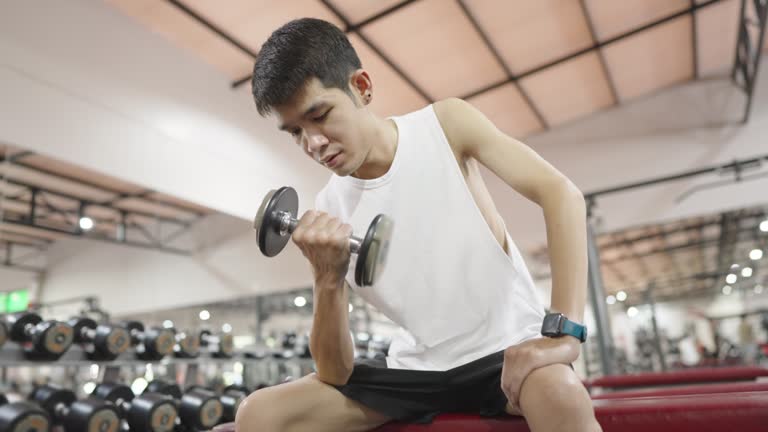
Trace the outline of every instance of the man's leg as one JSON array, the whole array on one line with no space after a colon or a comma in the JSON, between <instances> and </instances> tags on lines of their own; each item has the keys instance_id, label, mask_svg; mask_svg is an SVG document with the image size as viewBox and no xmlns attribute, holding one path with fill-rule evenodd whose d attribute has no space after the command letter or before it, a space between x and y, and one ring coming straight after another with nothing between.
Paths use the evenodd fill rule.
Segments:
<instances>
[{"instance_id":1,"label":"man's leg","mask_svg":"<svg viewBox=\"0 0 768 432\"><path fill-rule=\"evenodd\" d=\"M368 431L388 421L386 417L347 398L334 388L319 381L313 373L295 381L259 390L248 396L237 411L236 432L274 432L311 431L347 432Z\"/></svg>"},{"instance_id":2,"label":"man's leg","mask_svg":"<svg viewBox=\"0 0 768 432\"><path fill-rule=\"evenodd\" d=\"M538 432L561 431L565 430L577 432L599 432L601 428L595 417L591 399L586 389L574 371L566 365L560 364L554 364L534 370L523 382L519 400L520 412L508 405L507 412L514 415L523 414L532 432Z\"/></svg>"}]
</instances>

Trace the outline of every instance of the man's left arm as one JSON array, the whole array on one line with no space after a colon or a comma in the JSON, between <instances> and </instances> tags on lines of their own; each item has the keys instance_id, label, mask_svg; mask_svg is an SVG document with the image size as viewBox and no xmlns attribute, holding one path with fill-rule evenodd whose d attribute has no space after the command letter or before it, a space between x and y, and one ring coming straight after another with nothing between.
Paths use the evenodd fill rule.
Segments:
<instances>
[{"instance_id":1,"label":"man's left arm","mask_svg":"<svg viewBox=\"0 0 768 432\"><path fill-rule=\"evenodd\" d=\"M474 158L485 166L513 189L542 208L546 226L548 249L551 263L552 289L550 311L564 314L570 320L582 324L587 292L587 262L586 209L583 195L571 181L529 147L503 133L484 115L470 104L459 99L446 99L435 104L435 110L454 151L463 157ZM569 364L577 359L580 351L580 342L576 337L566 336L561 338L552 339L548 338L536 339L509 349L505 366L520 368L520 383L511 383L515 394L525 377L534 369L555 363Z\"/></svg>"}]
</instances>

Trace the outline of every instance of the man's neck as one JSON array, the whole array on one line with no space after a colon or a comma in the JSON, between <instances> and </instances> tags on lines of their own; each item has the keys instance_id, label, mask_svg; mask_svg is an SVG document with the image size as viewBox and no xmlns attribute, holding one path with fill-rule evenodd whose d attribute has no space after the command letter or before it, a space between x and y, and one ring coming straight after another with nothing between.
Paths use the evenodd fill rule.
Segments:
<instances>
[{"instance_id":1,"label":"man's neck","mask_svg":"<svg viewBox=\"0 0 768 432\"><path fill-rule=\"evenodd\" d=\"M364 162L357 171L352 174L353 177L364 179L372 179L380 177L387 173L393 162L398 143L398 132L396 124L393 120L383 119L376 117L370 135L369 152Z\"/></svg>"}]
</instances>

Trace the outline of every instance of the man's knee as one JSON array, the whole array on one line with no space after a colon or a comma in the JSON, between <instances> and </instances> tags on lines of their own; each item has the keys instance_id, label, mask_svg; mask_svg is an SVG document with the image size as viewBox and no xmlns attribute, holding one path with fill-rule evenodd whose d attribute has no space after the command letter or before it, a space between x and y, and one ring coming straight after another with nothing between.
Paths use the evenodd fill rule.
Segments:
<instances>
[{"instance_id":1,"label":"man's knee","mask_svg":"<svg viewBox=\"0 0 768 432\"><path fill-rule=\"evenodd\" d=\"M574 420L581 417L592 418L594 414L590 397L586 389L574 371L566 365L554 364L537 369L530 373L523 383L520 394L520 406L524 414L533 410L540 410L561 413Z\"/></svg>"},{"instance_id":2,"label":"man's knee","mask_svg":"<svg viewBox=\"0 0 768 432\"><path fill-rule=\"evenodd\" d=\"M254 431L256 430L266 432L280 431L285 430L290 415L284 407L287 405L284 401L280 401L281 396L279 392L273 391L277 389L265 388L251 393L241 404L237 412L235 423L236 431L241 432Z\"/></svg>"}]
</instances>

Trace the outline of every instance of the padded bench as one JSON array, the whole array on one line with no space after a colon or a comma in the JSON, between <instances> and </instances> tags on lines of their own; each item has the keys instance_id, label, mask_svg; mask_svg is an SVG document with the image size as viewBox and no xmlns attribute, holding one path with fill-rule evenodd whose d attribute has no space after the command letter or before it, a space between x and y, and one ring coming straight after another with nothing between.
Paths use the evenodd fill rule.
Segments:
<instances>
[{"instance_id":1,"label":"padded bench","mask_svg":"<svg viewBox=\"0 0 768 432\"><path fill-rule=\"evenodd\" d=\"M597 418L605 432L719 432L728 431L751 432L765 432L768 428L768 392L743 392L741 393L726 393L715 395L689 395L658 397L595 400L594 404ZM424 425L395 423L390 423L378 428L377 432L529 432L526 422L520 417L485 418L473 415L450 414L438 416L432 423Z\"/></svg>"},{"instance_id":2,"label":"padded bench","mask_svg":"<svg viewBox=\"0 0 768 432\"><path fill-rule=\"evenodd\" d=\"M739 367L696 368L665 372L657 372L626 375L605 376L586 381L585 385L589 388L601 387L606 388L624 388L692 384L710 382L753 381L760 377L768 376L768 368L760 367L746 367Z\"/></svg>"}]
</instances>

